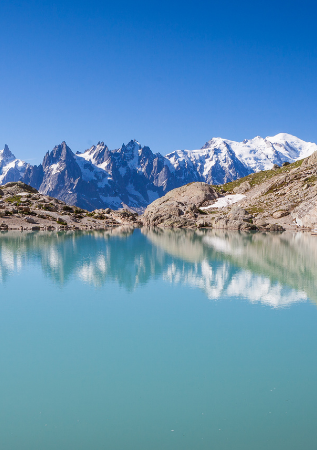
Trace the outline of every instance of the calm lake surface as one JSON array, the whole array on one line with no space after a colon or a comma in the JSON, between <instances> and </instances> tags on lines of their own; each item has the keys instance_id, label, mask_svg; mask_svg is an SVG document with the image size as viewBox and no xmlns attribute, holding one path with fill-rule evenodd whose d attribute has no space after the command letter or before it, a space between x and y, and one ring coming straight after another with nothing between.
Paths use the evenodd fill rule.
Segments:
<instances>
[{"instance_id":1,"label":"calm lake surface","mask_svg":"<svg viewBox=\"0 0 317 450\"><path fill-rule=\"evenodd\" d=\"M306 234L242 234L237 232L120 230L110 232L46 233L0 233L0 448L6 450L194 450L198 449L233 450L317 450L317 237Z\"/></svg>"}]
</instances>

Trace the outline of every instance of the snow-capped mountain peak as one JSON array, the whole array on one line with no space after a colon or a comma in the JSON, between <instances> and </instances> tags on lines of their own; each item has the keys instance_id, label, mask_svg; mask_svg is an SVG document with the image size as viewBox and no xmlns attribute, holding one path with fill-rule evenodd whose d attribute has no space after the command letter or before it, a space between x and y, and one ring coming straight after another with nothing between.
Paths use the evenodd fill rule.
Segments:
<instances>
[{"instance_id":1,"label":"snow-capped mountain peak","mask_svg":"<svg viewBox=\"0 0 317 450\"><path fill-rule=\"evenodd\" d=\"M295 136L285 133L280 133L272 137L267 137L265 141L268 141L275 147L282 151L284 147L292 159L301 159L310 156L313 152L317 150L317 146L315 143L303 141Z\"/></svg>"},{"instance_id":2,"label":"snow-capped mountain peak","mask_svg":"<svg viewBox=\"0 0 317 450\"><path fill-rule=\"evenodd\" d=\"M28 166L28 164L21 160L16 158L10 150L7 144L6 146L5 144L4 149L0 150L0 184L4 184L11 181L15 181L20 179L23 177Z\"/></svg>"},{"instance_id":3,"label":"snow-capped mountain peak","mask_svg":"<svg viewBox=\"0 0 317 450\"><path fill-rule=\"evenodd\" d=\"M2 167L16 159L15 157L10 150L7 144L5 144L4 149L0 150L0 167Z\"/></svg>"},{"instance_id":4,"label":"snow-capped mountain peak","mask_svg":"<svg viewBox=\"0 0 317 450\"><path fill-rule=\"evenodd\" d=\"M108 147L104 143L99 141L96 146L95 144L84 152L83 153L77 152L76 155L98 166L104 163L109 157L109 151Z\"/></svg>"},{"instance_id":5,"label":"snow-capped mountain peak","mask_svg":"<svg viewBox=\"0 0 317 450\"><path fill-rule=\"evenodd\" d=\"M239 142L220 138L213 138L209 141L199 150L180 150L172 153L166 156L177 170L182 166L187 165L196 161L199 167L199 172L203 177L202 181L212 182L215 184L226 182L236 178L241 177L253 172L270 169L275 164L281 165L284 162L293 162L308 156L317 150L317 145L313 143L303 141L292 135L285 133L280 133L275 136L263 138L259 136ZM234 171L229 169L230 166L234 167ZM219 181L222 176L223 181Z\"/></svg>"},{"instance_id":6,"label":"snow-capped mountain peak","mask_svg":"<svg viewBox=\"0 0 317 450\"><path fill-rule=\"evenodd\" d=\"M210 139L201 149L191 150L177 150L165 156L158 153L154 154L149 147L143 146L137 140L133 140L112 151L101 141L83 152L74 154L64 141L44 156L43 163L38 166L31 166L16 158L10 151L7 145L0 152L0 183L22 180L45 194L53 196L72 204L88 209L111 207L115 209L128 206L139 211L151 202L172 189L194 181L201 181L211 184L222 184L261 170L271 169L275 163L279 165L286 161L292 162L310 155L317 150L317 144L305 141L286 133L280 133L275 136L263 138L259 136L239 142L218 137Z\"/></svg>"}]
</instances>

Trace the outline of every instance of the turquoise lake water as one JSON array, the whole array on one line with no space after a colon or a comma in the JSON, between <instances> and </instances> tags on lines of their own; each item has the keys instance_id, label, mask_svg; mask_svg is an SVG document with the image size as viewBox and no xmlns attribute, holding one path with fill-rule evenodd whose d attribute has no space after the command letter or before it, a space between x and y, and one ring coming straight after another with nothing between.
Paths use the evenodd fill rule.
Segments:
<instances>
[{"instance_id":1,"label":"turquoise lake water","mask_svg":"<svg viewBox=\"0 0 317 450\"><path fill-rule=\"evenodd\" d=\"M73 233L1 233L0 239L0 448L6 450L192 450L196 449L235 450L317 450L317 237L306 234L242 234L237 232L125 230L118 229L109 232Z\"/></svg>"}]
</instances>

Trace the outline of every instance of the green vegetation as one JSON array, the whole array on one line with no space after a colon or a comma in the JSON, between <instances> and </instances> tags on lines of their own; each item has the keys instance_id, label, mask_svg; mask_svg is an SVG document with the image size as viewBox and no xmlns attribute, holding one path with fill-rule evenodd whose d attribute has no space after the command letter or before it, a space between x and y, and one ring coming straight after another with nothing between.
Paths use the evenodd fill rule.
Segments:
<instances>
[{"instance_id":1,"label":"green vegetation","mask_svg":"<svg viewBox=\"0 0 317 450\"><path fill-rule=\"evenodd\" d=\"M273 193L278 190L282 189L284 187L288 184L285 180L284 182L283 182L279 184L278 183L273 186L272 187L272 188L268 190L265 194L266 195Z\"/></svg>"},{"instance_id":2,"label":"green vegetation","mask_svg":"<svg viewBox=\"0 0 317 450\"><path fill-rule=\"evenodd\" d=\"M16 195L9 197L4 200L9 203L16 204L17 206L20 205L21 201L21 196L17 195Z\"/></svg>"},{"instance_id":3,"label":"green vegetation","mask_svg":"<svg viewBox=\"0 0 317 450\"><path fill-rule=\"evenodd\" d=\"M231 182L221 185L214 185L213 188L219 192L224 191L224 193L228 193L233 191L233 189L241 185L243 182L248 181L252 187L261 184L261 183L270 179L277 175L285 173L286 174L292 170L301 166L303 161L303 159L290 164L285 166L278 169L273 169L259 172L251 174L247 176Z\"/></svg>"},{"instance_id":4,"label":"green vegetation","mask_svg":"<svg viewBox=\"0 0 317 450\"><path fill-rule=\"evenodd\" d=\"M9 182L4 185L1 186L4 187L8 188L12 187L17 186L24 191L26 191L32 193L38 193L37 189L34 188L20 181L16 181L18 182Z\"/></svg>"},{"instance_id":5,"label":"green vegetation","mask_svg":"<svg viewBox=\"0 0 317 450\"><path fill-rule=\"evenodd\" d=\"M313 175L304 179L304 182L309 183L313 183L317 181L317 176L315 175Z\"/></svg>"},{"instance_id":6,"label":"green vegetation","mask_svg":"<svg viewBox=\"0 0 317 450\"><path fill-rule=\"evenodd\" d=\"M41 209L45 210L46 211L53 211L55 207L53 203L48 203L50 204L38 204L38 208Z\"/></svg>"},{"instance_id":7,"label":"green vegetation","mask_svg":"<svg viewBox=\"0 0 317 450\"><path fill-rule=\"evenodd\" d=\"M252 215L257 214L264 212L264 208L255 206L253 207L251 207L247 209L247 212Z\"/></svg>"},{"instance_id":8,"label":"green vegetation","mask_svg":"<svg viewBox=\"0 0 317 450\"><path fill-rule=\"evenodd\" d=\"M66 222L62 220L57 220L57 224L63 225L67 225L67 222Z\"/></svg>"},{"instance_id":9,"label":"green vegetation","mask_svg":"<svg viewBox=\"0 0 317 450\"><path fill-rule=\"evenodd\" d=\"M73 212L73 208L67 205L64 205L62 208L63 211L72 212Z\"/></svg>"}]
</instances>

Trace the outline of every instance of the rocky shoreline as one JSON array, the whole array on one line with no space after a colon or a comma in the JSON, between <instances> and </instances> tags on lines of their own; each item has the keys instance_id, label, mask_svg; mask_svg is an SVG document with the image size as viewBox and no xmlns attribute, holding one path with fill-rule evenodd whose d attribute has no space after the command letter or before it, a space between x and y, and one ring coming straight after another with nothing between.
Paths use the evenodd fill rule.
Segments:
<instances>
[{"instance_id":1,"label":"rocky shoreline","mask_svg":"<svg viewBox=\"0 0 317 450\"><path fill-rule=\"evenodd\" d=\"M12 182L0 187L0 231L13 230L39 231L86 230L104 230L115 227L180 228L208 228L247 231L314 231L317 227L317 151L309 158L269 170L256 173L227 184L215 186L200 182L194 182L173 190L149 205L142 216L128 210L99 209L91 212L68 204L55 198L41 194L35 189L21 182Z\"/></svg>"},{"instance_id":2,"label":"rocky shoreline","mask_svg":"<svg viewBox=\"0 0 317 450\"><path fill-rule=\"evenodd\" d=\"M0 187L0 231L13 230L39 231L86 230L99 230L128 225L132 227L142 226L142 224L137 214L126 210L120 211L116 211L108 209L102 210L96 210L92 212L68 205L64 202L55 198L40 194L37 190L21 182L12 182Z\"/></svg>"}]
</instances>

